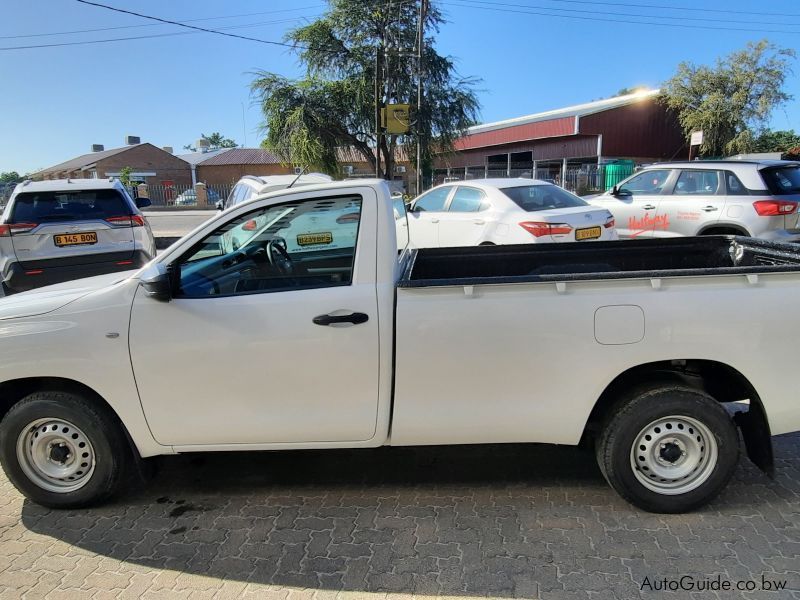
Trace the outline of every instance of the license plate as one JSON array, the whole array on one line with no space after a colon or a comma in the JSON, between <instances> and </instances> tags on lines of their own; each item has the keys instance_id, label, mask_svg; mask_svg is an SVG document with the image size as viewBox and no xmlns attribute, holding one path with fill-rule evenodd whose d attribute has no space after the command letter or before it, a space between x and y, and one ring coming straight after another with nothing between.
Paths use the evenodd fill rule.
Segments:
<instances>
[{"instance_id":1,"label":"license plate","mask_svg":"<svg viewBox=\"0 0 800 600\"><path fill-rule=\"evenodd\" d=\"M54 235L54 244L59 247L77 245L95 244L98 241L96 232L80 232L82 233Z\"/></svg>"},{"instance_id":2,"label":"license plate","mask_svg":"<svg viewBox=\"0 0 800 600\"><path fill-rule=\"evenodd\" d=\"M601 227L598 226L589 228L577 229L575 233L575 239L578 241L591 239L595 239L601 237Z\"/></svg>"},{"instance_id":3,"label":"license plate","mask_svg":"<svg viewBox=\"0 0 800 600\"><path fill-rule=\"evenodd\" d=\"M332 233L330 232L319 232L321 233L298 234L296 239L298 246L318 245L327 244L331 244L333 240Z\"/></svg>"}]
</instances>

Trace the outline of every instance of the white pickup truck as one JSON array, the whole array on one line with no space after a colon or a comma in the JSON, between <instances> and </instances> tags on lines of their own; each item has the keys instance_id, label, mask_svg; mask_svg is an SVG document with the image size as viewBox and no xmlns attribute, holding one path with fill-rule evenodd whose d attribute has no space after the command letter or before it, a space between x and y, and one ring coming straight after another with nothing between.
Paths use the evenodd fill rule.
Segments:
<instances>
[{"instance_id":1,"label":"white pickup truck","mask_svg":"<svg viewBox=\"0 0 800 600\"><path fill-rule=\"evenodd\" d=\"M369 179L282 190L238 205L197 228L139 271L80 280L0 299L0 460L10 480L31 500L52 507L78 507L109 498L148 457L183 452L530 442L592 445L605 478L624 498L647 511L688 511L712 499L725 485L738 462L740 428L749 457L768 473L772 468L771 435L800 430L800 405L795 395L796 304L800 296L800 253L789 245L729 236L622 242L398 250L397 231L404 231L385 182Z\"/></svg>"}]
</instances>

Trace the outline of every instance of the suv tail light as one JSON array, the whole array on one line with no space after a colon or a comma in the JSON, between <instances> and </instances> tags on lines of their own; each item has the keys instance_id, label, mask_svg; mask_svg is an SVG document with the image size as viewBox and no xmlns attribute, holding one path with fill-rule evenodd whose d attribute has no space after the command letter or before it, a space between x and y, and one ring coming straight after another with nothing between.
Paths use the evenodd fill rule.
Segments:
<instances>
[{"instance_id":1,"label":"suv tail light","mask_svg":"<svg viewBox=\"0 0 800 600\"><path fill-rule=\"evenodd\" d=\"M531 222L520 222L519 225L536 238L548 235L568 234L572 232L572 228L569 224L563 223Z\"/></svg>"},{"instance_id":2,"label":"suv tail light","mask_svg":"<svg viewBox=\"0 0 800 600\"><path fill-rule=\"evenodd\" d=\"M613 216L609 216L603 226L608 229L611 228L615 227L615 219Z\"/></svg>"},{"instance_id":3,"label":"suv tail light","mask_svg":"<svg viewBox=\"0 0 800 600\"><path fill-rule=\"evenodd\" d=\"M12 224L0 224L0 237L8 237L14 234L22 233L26 233L36 228L39 224L29 223L16 223Z\"/></svg>"},{"instance_id":4,"label":"suv tail light","mask_svg":"<svg viewBox=\"0 0 800 600\"><path fill-rule=\"evenodd\" d=\"M790 214L796 212L798 206L798 202L789 201L767 200L760 200L753 203L754 208L759 216L778 216Z\"/></svg>"},{"instance_id":5,"label":"suv tail light","mask_svg":"<svg viewBox=\"0 0 800 600\"><path fill-rule=\"evenodd\" d=\"M106 218L105 221L115 227L143 227L145 224L144 218L140 215L129 215L127 216L115 216Z\"/></svg>"}]
</instances>

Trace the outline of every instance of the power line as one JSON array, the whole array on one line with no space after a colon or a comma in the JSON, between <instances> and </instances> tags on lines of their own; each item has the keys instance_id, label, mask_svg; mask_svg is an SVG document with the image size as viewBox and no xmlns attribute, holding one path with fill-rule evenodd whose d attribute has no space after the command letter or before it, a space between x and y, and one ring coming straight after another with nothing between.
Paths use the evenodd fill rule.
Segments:
<instances>
[{"instance_id":1,"label":"power line","mask_svg":"<svg viewBox=\"0 0 800 600\"><path fill-rule=\"evenodd\" d=\"M558 2L578 4L617 6L640 8L653 8L663 10L670 10L732 14L786 17L800 17L800 14L781 13L758 11L746 11L723 9L713 9L690 7L677 7L648 4L639 4L603 1L599 0L548 0L552 2Z\"/></svg>"},{"instance_id":2,"label":"power line","mask_svg":"<svg viewBox=\"0 0 800 600\"><path fill-rule=\"evenodd\" d=\"M256 42L263 44L284 47L295 50L312 50L312 48L281 42L279 42L224 32L220 30L210 29L148 15L99 3L86 0L75 0L80 3L138 17L195 30L243 40ZM337 54L342 51L318 49L315 48L314 51Z\"/></svg>"},{"instance_id":3,"label":"power line","mask_svg":"<svg viewBox=\"0 0 800 600\"><path fill-rule=\"evenodd\" d=\"M607 15L653 19L666 19L676 21L694 21L718 23L740 23L752 25L772 25L772 23L754 23L751 18L747 20L727 19L722 19L718 17L695 17L666 15L617 12L604 11L602 15ZM597 14L596 10L587 10L563 8L524 4L519 4L499 2L488 0L457 0L476 4L480 4L543 10L560 12L564 12L588 14ZM799 26L800 23L782 23L781 26Z\"/></svg>"},{"instance_id":4,"label":"power line","mask_svg":"<svg viewBox=\"0 0 800 600\"><path fill-rule=\"evenodd\" d=\"M17 35L7 36L0 36L0 39L12 39L55 36L94 32L149 27L154 25L146 24L138 24L136 25L112 26L97 28L67 31ZM319 8L326 5L318 4L317 5L270 11L251 13L247 13L232 15L227 15L186 20L186 22L196 22L254 16L290 12L301 10Z\"/></svg>"},{"instance_id":5,"label":"power line","mask_svg":"<svg viewBox=\"0 0 800 600\"><path fill-rule=\"evenodd\" d=\"M84 40L68 42L58 42L54 43L5 47L0 47L0 51L6 51L45 48L98 44L122 41L127 41L189 35L194 35L202 32L190 31L184 32L173 32L158 34L154 34L103 39L97 40ZM290 19L271 21L241 25L237 25L220 28L221 30L240 29L258 27L265 25L276 24L295 21L304 18L314 17L319 15L309 15L305 17L301 16Z\"/></svg>"},{"instance_id":6,"label":"power line","mask_svg":"<svg viewBox=\"0 0 800 600\"><path fill-rule=\"evenodd\" d=\"M680 24L651 21L620 19L609 19L598 16L563 15L529 10L517 10L509 8L497 8L493 6L509 6L508 4L487 2L480 0L438 0L440 4L447 4L464 8L469 8L511 13L550 17L596 22L627 23L625 24L647 25L676 28L709 30L714 31L735 31L777 33L788 34L800 34L800 31L794 31L765 29L726 27L714 27L707 25ZM476 4L481 2L490 6ZM655 15L650 18L661 18ZM513 6L526 6L524 5L509 5Z\"/></svg>"}]
</instances>

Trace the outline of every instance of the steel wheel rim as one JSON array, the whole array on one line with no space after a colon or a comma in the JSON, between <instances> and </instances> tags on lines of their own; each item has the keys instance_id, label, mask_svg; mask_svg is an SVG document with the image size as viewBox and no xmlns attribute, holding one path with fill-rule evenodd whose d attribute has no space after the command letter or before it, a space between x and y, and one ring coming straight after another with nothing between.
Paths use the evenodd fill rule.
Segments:
<instances>
[{"instance_id":1,"label":"steel wheel rim","mask_svg":"<svg viewBox=\"0 0 800 600\"><path fill-rule=\"evenodd\" d=\"M63 419L53 418L43 418L32 422L22 430L17 439L17 457L20 468L29 479L39 487L50 492L61 493L73 492L85 486L90 480L95 468L95 454L91 442L82 430L70 422Z\"/></svg>"},{"instance_id":2,"label":"steel wheel rim","mask_svg":"<svg viewBox=\"0 0 800 600\"><path fill-rule=\"evenodd\" d=\"M647 489L665 495L677 495L687 493L697 488L709 479L716 466L718 458L718 447L716 438L708 427L697 419L682 415L672 415L657 419L645 426L634 439L630 456L631 467L636 478Z\"/></svg>"}]
</instances>

